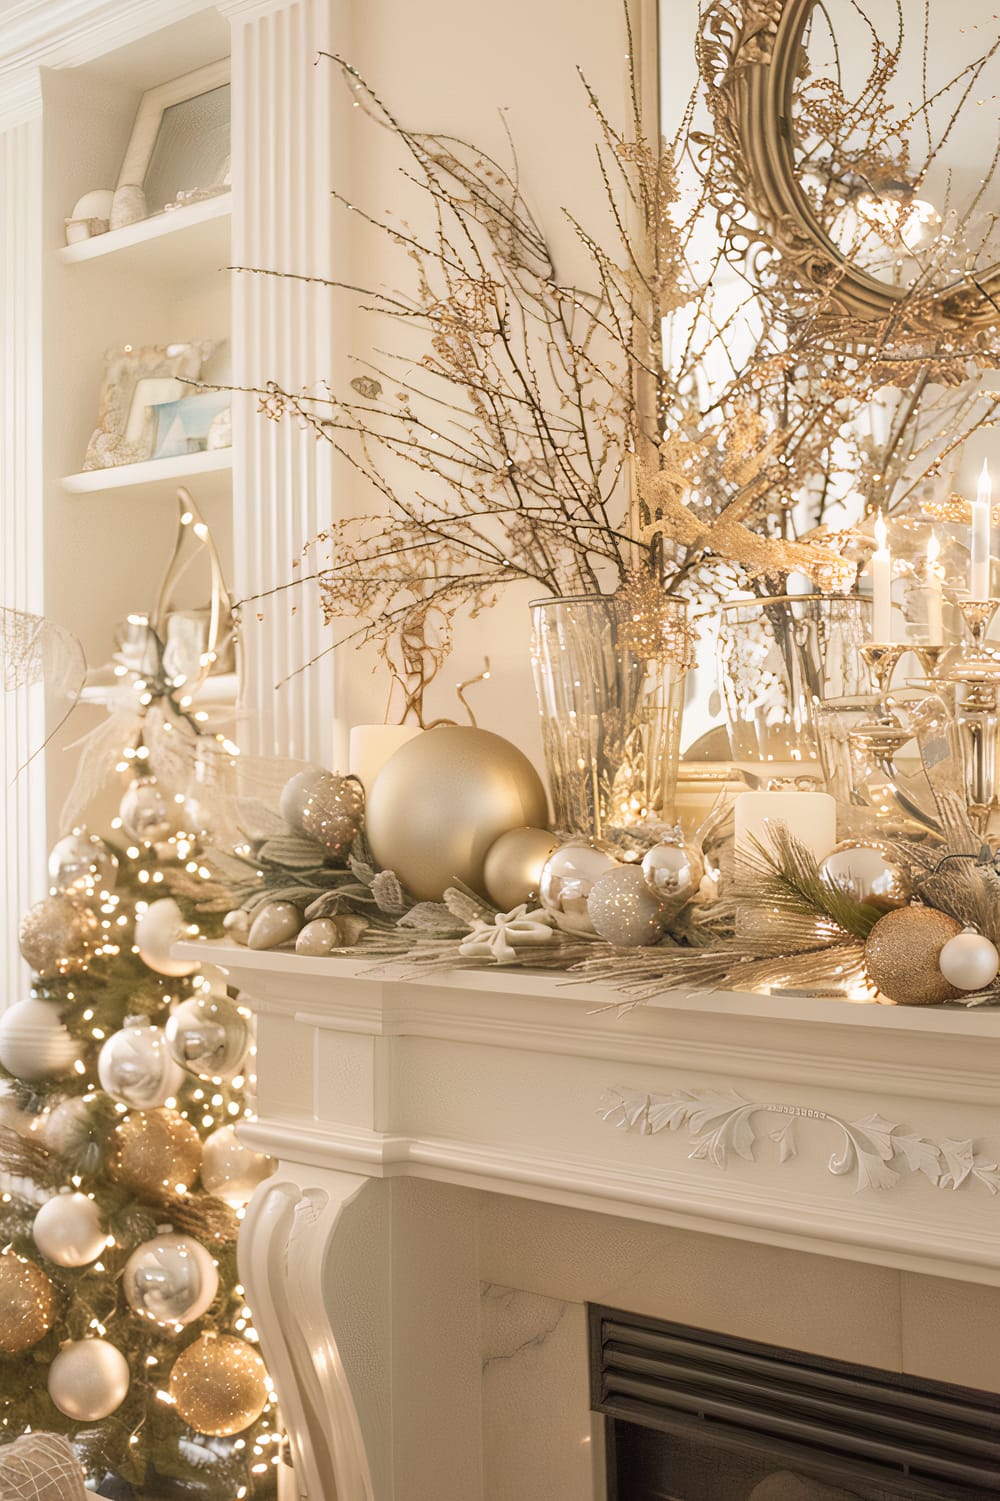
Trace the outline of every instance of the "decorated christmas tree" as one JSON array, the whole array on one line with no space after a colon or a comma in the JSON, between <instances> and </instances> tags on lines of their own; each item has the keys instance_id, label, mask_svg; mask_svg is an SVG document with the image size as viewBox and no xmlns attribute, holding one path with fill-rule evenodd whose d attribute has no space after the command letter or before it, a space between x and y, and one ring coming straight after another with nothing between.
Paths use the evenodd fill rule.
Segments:
<instances>
[{"instance_id":1,"label":"decorated christmas tree","mask_svg":"<svg viewBox=\"0 0 1000 1501\"><path fill-rule=\"evenodd\" d=\"M177 939L212 929L191 895L201 879L197 837L177 824L196 824L144 769L127 786L110 843L78 828L55 844L49 862L50 890L24 916L20 933L21 950L34 975L31 997L10 1006L0 1018L0 1057L6 1090L0 1112L0 1438L40 1429L68 1434L98 1493L115 1497L195 1497L210 1501L274 1495L281 1445L273 1395L236 1267L236 1236L244 1205L274 1163L240 1145L235 1128L248 1109L253 1044L248 1014L226 987L223 974L169 954Z\"/></svg>"}]
</instances>

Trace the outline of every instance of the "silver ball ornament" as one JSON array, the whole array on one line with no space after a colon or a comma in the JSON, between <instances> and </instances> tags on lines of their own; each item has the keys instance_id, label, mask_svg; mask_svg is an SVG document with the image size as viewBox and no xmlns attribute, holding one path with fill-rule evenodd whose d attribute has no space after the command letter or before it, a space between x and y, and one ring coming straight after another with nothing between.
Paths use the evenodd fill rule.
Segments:
<instances>
[{"instance_id":1,"label":"silver ball ornament","mask_svg":"<svg viewBox=\"0 0 1000 1501\"><path fill-rule=\"evenodd\" d=\"M176 1095L184 1081L184 1072L171 1056L164 1030L139 1018L128 1017L121 1030L115 1033L104 1042L98 1058L98 1073L102 1089L116 1101L139 1110L155 1109Z\"/></svg>"},{"instance_id":2,"label":"silver ball ornament","mask_svg":"<svg viewBox=\"0 0 1000 1501\"><path fill-rule=\"evenodd\" d=\"M33 1222L32 1233L35 1243L42 1255L55 1264L63 1267L74 1268L85 1266L96 1260L106 1246L106 1236L101 1224L100 1213L94 1200L79 1192L61 1192L40 1207Z\"/></svg>"},{"instance_id":3,"label":"silver ball ornament","mask_svg":"<svg viewBox=\"0 0 1000 1501\"><path fill-rule=\"evenodd\" d=\"M652 846L646 853L641 863L642 874L651 893L660 901L675 904L682 903L697 893L704 875L704 862L699 852L691 846L662 841Z\"/></svg>"},{"instance_id":4,"label":"silver ball ornament","mask_svg":"<svg viewBox=\"0 0 1000 1501\"><path fill-rule=\"evenodd\" d=\"M201 1179L204 1190L237 1208L245 1206L258 1185L274 1174L278 1165L276 1159L245 1146L240 1140L235 1126L225 1125L213 1132L204 1140Z\"/></svg>"},{"instance_id":5,"label":"silver ball ornament","mask_svg":"<svg viewBox=\"0 0 1000 1501\"><path fill-rule=\"evenodd\" d=\"M56 842L48 856L48 871L50 884L59 893L78 896L88 896L102 891L110 893L114 890L119 869L119 860L113 850L98 836L90 834L84 829L76 829Z\"/></svg>"},{"instance_id":6,"label":"silver ball ornament","mask_svg":"<svg viewBox=\"0 0 1000 1501\"><path fill-rule=\"evenodd\" d=\"M620 863L614 850L603 842L581 836L564 843L549 856L542 868L539 885L539 898L542 908L550 913L559 929L580 935L593 935L595 931L588 909L588 898L598 878L619 867Z\"/></svg>"},{"instance_id":7,"label":"silver ball ornament","mask_svg":"<svg viewBox=\"0 0 1000 1501\"><path fill-rule=\"evenodd\" d=\"M175 831L177 824L175 808L154 776L136 778L126 789L119 806L119 814L125 834L140 844L153 844L162 841Z\"/></svg>"},{"instance_id":8,"label":"silver ball ornament","mask_svg":"<svg viewBox=\"0 0 1000 1501\"><path fill-rule=\"evenodd\" d=\"M906 865L896 857L890 847L880 842L854 840L841 842L819 862L820 876L826 885L861 905L868 905L883 913L907 906L913 893L912 877Z\"/></svg>"},{"instance_id":9,"label":"silver ball ornament","mask_svg":"<svg viewBox=\"0 0 1000 1501\"><path fill-rule=\"evenodd\" d=\"M483 875L486 893L501 911L509 911L520 904L537 905L542 868L549 857L560 845L559 837L542 828L525 827L505 831L490 847L484 860Z\"/></svg>"},{"instance_id":10,"label":"silver ball ornament","mask_svg":"<svg viewBox=\"0 0 1000 1501\"><path fill-rule=\"evenodd\" d=\"M247 1021L235 1003L226 996L213 993L190 998L176 1005L166 1022L165 1035L172 1058L184 1070L201 1077L227 1078L237 1073L246 1056L250 1043L250 1029Z\"/></svg>"},{"instance_id":11,"label":"silver ball ornament","mask_svg":"<svg viewBox=\"0 0 1000 1501\"><path fill-rule=\"evenodd\" d=\"M939 966L942 974L949 983L961 991L969 992L985 990L992 984L1000 970L1000 954L993 942L973 929L966 929L945 943L938 957Z\"/></svg>"},{"instance_id":12,"label":"silver ball ornament","mask_svg":"<svg viewBox=\"0 0 1000 1501\"><path fill-rule=\"evenodd\" d=\"M348 853L364 822L365 794L361 782L355 777L324 773L312 785L306 798L300 823L303 832L322 846L330 855L343 856Z\"/></svg>"},{"instance_id":13,"label":"silver ball ornament","mask_svg":"<svg viewBox=\"0 0 1000 1501\"><path fill-rule=\"evenodd\" d=\"M120 1407L129 1390L130 1374L128 1363L121 1351L107 1341L98 1337L66 1342L50 1364L48 1379L49 1396L61 1413L77 1422L96 1422L108 1417Z\"/></svg>"},{"instance_id":14,"label":"silver ball ornament","mask_svg":"<svg viewBox=\"0 0 1000 1501\"><path fill-rule=\"evenodd\" d=\"M484 891L484 862L488 851L503 832L526 825L539 827L548 821L547 797L537 771L519 749L499 735L473 727L439 726L419 735L402 746L385 762L368 795L367 834L377 865L394 871L408 891L419 900L438 900L456 879L479 892Z\"/></svg>"},{"instance_id":15,"label":"silver ball ornament","mask_svg":"<svg viewBox=\"0 0 1000 1501\"><path fill-rule=\"evenodd\" d=\"M79 1056L78 1044L60 1021L58 1009L50 1003L32 998L15 1004L0 1015L0 1063L10 1074L29 1082L65 1076L71 1072Z\"/></svg>"},{"instance_id":16,"label":"silver ball ornament","mask_svg":"<svg viewBox=\"0 0 1000 1501\"><path fill-rule=\"evenodd\" d=\"M185 1325L200 1317L212 1303L218 1289L218 1272L207 1249L190 1236L168 1232L160 1234L136 1248L126 1263L123 1276L123 1287L126 1299L134 1311L156 1323L166 1325Z\"/></svg>"},{"instance_id":17,"label":"silver ball ornament","mask_svg":"<svg viewBox=\"0 0 1000 1501\"><path fill-rule=\"evenodd\" d=\"M47 896L33 904L21 920L18 933L19 946L22 956L33 971L42 978L76 973L84 968L100 941L100 928L98 918L90 907L63 894Z\"/></svg>"},{"instance_id":18,"label":"silver ball ornament","mask_svg":"<svg viewBox=\"0 0 1000 1501\"><path fill-rule=\"evenodd\" d=\"M664 905L651 892L641 869L634 864L619 867L598 877L590 892L587 904L589 916L597 934L606 941L620 947L630 947L654 943L662 936L664 923Z\"/></svg>"}]
</instances>

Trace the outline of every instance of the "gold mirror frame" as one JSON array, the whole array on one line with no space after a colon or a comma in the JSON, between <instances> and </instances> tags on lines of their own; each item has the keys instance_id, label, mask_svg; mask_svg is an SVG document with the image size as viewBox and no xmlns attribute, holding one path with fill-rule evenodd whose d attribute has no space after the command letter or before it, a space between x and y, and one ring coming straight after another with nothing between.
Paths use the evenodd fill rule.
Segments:
<instances>
[{"instance_id":1,"label":"gold mirror frame","mask_svg":"<svg viewBox=\"0 0 1000 1501\"><path fill-rule=\"evenodd\" d=\"M749 252L773 250L792 266L803 284L827 294L832 313L864 325L889 320L907 291L881 282L852 263L826 233L796 177L792 112L795 81L800 72L805 30L818 0L718 0L705 12L699 43L699 66L707 87L717 135L731 169L732 200L716 205L728 222L733 242ZM978 278L969 274L921 300L919 333L948 337L994 326L1000 319L1000 268L998 264ZM739 219L743 209L761 228L756 232Z\"/></svg>"}]
</instances>

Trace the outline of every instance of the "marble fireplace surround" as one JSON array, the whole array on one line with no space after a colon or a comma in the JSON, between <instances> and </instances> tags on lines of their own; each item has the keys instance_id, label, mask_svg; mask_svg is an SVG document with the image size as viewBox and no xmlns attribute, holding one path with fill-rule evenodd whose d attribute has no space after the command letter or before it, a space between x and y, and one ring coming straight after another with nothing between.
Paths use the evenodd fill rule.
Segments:
<instances>
[{"instance_id":1,"label":"marble fireplace surround","mask_svg":"<svg viewBox=\"0 0 1000 1501\"><path fill-rule=\"evenodd\" d=\"M457 971L415 979L389 966L197 943L177 948L224 967L258 1014L258 1118L242 1135L281 1160L277 1174L256 1193L241 1233L240 1265L292 1436L299 1496L324 1501L604 1501L601 1427L588 1411L585 1306L589 1301L837 1358L1000 1392L1000 1012L862 1006L814 998L671 994L621 1015L610 992L524 971Z\"/></svg>"}]
</instances>

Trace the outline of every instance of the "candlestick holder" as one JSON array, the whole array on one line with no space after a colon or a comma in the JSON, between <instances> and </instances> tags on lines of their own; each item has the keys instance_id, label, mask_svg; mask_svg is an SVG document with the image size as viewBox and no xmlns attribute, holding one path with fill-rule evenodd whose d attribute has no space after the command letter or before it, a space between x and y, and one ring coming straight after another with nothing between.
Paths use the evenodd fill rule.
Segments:
<instances>
[{"instance_id":1,"label":"candlestick holder","mask_svg":"<svg viewBox=\"0 0 1000 1501\"><path fill-rule=\"evenodd\" d=\"M987 637L1000 604L1000 599L991 598L986 600L962 599L958 606L971 640L971 648L966 647L963 653L966 663L979 662L989 665L993 673L1000 672L1000 653L988 644Z\"/></svg>"},{"instance_id":2,"label":"candlestick holder","mask_svg":"<svg viewBox=\"0 0 1000 1501\"><path fill-rule=\"evenodd\" d=\"M912 737L888 702L887 695L894 671L909 647L903 644L870 642L862 646L860 652L873 678L876 690L874 713L848 731L847 737L852 763L852 792L869 781L873 768L884 778L882 795L891 797L902 812L918 825L939 832L937 823L906 792L901 785L894 764L894 758ZM865 800L858 795L858 802Z\"/></svg>"},{"instance_id":3,"label":"candlestick holder","mask_svg":"<svg viewBox=\"0 0 1000 1501\"><path fill-rule=\"evenodd\" d=\"M1000 805L1000 653L987 642L988 633L1000 604L1000 600L993 598L984 600L964 599L958 604L968 635L955 656L939 667L940 681L953 689L952 713L960 732L965 765L966 795L969 813L979 833L985 834L992 816Z\"/></svg>"},{"instance_id":4,"label":"candlestick holder","mask_svg":"<svg viewBox=\"0 0 1000 1501\"><path fill-rule=\"evenodd\" d=\"M951 648L942 644L921 644L911 643L910 648L918 660L928 680L934 682L937 678L942 660Z\"/></svg>"}]
</instances>

